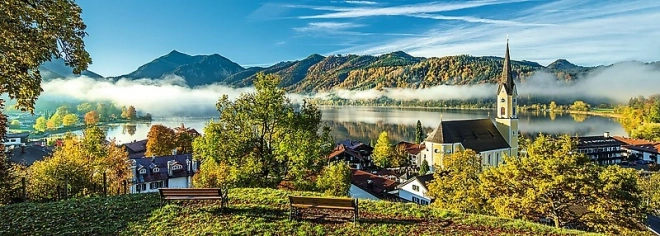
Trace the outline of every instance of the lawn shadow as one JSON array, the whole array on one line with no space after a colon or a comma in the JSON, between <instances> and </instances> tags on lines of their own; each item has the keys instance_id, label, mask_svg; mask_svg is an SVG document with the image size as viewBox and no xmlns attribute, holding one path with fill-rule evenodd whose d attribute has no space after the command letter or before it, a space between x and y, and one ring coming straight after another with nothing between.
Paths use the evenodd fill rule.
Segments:
<instances>
[{"instance_id":1,"label":"lawn shadow","mask_svg":"<svg viewBox=\"0 0 660 236\"><path fill-rule=\"evenodd\" d=\"M219 209L213 209L212 213L219 215L240 215L254 217L262 218L268 221L276 221L280 220L287 219L288 215L288 210L266 207L258 206L238 207L226 206L222 211L218 208Z\"/></svg>"}]
</instances>

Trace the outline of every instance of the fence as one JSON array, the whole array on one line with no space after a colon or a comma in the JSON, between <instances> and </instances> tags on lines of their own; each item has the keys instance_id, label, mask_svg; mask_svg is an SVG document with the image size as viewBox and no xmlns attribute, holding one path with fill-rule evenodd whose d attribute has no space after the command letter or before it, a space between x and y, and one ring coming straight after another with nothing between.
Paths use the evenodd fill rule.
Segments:
<instances>
[{"instance_id":1,"label":"fence","mask_svg":"<svg viewBox=\"0 0 660 236\"><path fill-rule=\"evenodd\" d=\"M10 192L9 203L34 202L51 202L81 197L103 196L114 195L129 194L128 188L129 188L127 179L121 182L120 186L114 188L109 186L108 179L105 172L103 175L103 179L102 183L91 182L91 184L86 186L74 186L66 180L62 183L55 186L28 186L27 177L22 177L17 187Z\"/></svg>"}]
</instances>

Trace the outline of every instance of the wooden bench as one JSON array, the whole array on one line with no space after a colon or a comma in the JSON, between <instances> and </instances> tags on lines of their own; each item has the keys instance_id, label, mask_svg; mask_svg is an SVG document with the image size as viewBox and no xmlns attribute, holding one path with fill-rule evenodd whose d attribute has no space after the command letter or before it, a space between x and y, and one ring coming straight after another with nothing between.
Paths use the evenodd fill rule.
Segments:
<instances>
[{"instance_id":1,"label":"wooden bench","mask_svg":"<svg viewBox=\"0 0 660 236\"><path fill-rule=\"evenodd\" d=\"M358 199L342 198L314 197L289 196L290 206L290 219L299 219L302 214L299 210L302 209L316 208L321 209L349 210L351 210L353 214L353 222L355 223L358 217Z\"/></svg>"},{"instance_id":2,"label":"wooden bench","mask_svg":"<svg viewBox=\"0 0 660 236\"><path fill-rule=\"evenodd\" d=\"M228 200L227 195L227 190L223 190L219 188L159 188L161 208L163 204L163 201L172 200L221 200L221 211L226 204Z\"/></svg>"}]
</instances>

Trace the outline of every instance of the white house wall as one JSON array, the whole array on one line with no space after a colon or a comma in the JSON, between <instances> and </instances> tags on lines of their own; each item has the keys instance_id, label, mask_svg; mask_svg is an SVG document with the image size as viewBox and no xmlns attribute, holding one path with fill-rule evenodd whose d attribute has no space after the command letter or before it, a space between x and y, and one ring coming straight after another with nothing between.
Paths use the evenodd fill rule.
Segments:
<instances>
[{"instance_id":1,"label":"white house wall","mask_svg":"<svg viewBox=\"0 0 660 236\"><path fill-rule=\"evenodd\" d=\"M163 184L163 187L165 187L165 181L168 181L168 185L167 188L190 188L189 182L187 177L181 177L177 178L172 178L168 180L162 180ZM140 183L145 185L146 189L139 192L137 192L136 188L137 190L136 184L131 185L130 193L147 193L158 192L158 188L150 188L150 183L152 182L143 182L145 183Z\"/></svg>"},{"instance_id":2,"label":"white house wall","mask_svg":"<svg viewBox=\"0 0 660 236\"><path fill-rule=\"evenodd\" d=\"M399 191L399 197L401 198L412 202L413 200L413 196L427 201L430 202L431 200L430 198L426 196L427 190L417 179L416 179L411 182L401 187ZM419 186L419 191L417 191L413 190L413 185L415 185Z\"/></svg>"},{"instance_id":3,"label":"white house wall","mask_svg":"<svg viewBox=\"0 0 660 236\"><path fill-rule=\"evenodd\" d=\"M361 199L374 200L380 200L380 199L367 192L356 186L352 184L351 185L349 191L349 196L353 198Z\"/></svg>"}]
</instances>

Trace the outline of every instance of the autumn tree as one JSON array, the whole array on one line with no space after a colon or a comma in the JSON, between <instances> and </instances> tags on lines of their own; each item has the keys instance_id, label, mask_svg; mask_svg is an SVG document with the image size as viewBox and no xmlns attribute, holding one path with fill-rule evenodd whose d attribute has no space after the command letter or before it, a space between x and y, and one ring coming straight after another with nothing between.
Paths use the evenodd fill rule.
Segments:
<instances>
[{"instance_id":1,"label":"autumn tree","mask_svg":"<svg viewBox=\"0 0 660 236\"><path fill-rule=\"evenodd\" d=\"M557 109L557 105L555 101L551 101L549 105L549 108L547 108L551 111L556 111Z\"/></svg>"},{"instance_id":2,"label":"autumn tree","mask_svg":"<svg viewBox=\"0 0 660 236\"><path fill-rule=\"evenodd\" d=\"M480 190L480 183L479 176L482 168L481 159L473 150L468 150L452 154L443 158L443 171L435 172L433 181L429 184L428 195L434 198L433 206L442 209L456 210L462 212L476 213L481 212L486 204L486 200L482 196Z\"/></svg>"},{"instance_id":3,"label":"autumn tree","mask_svg":"<svg viewBox=\"0 0 660 236\"><path fill-rule=\"evenodd\" d=\"M7 94L9 98L16 101L16 107L22 110L33 111L36 100L42 91L41 84L41 75L38 70L42 63L55 59L64 59L66 65L72 67L75 74L80 74L91 62L89 54L85 51L83 38L88 34L84 31L86 27L81 18L81 8L72 1L65 0L39 1L7 0L0 4L0 34L1 61L0 66L0 94Z\"/></svg>"},{"instance_id":4,"label":"autumn tree","mask_svg":"<svg viewBox=\"0 0 660 236\"><path fill-rule=\"evenodd\" d=\"M68 114L69 114L69 110L67 106L66 105L62 105L64 106L61 106L56 109L56 113L54 114L58 114L61 117L63 117Z\"/></svg>"},{"instance_id":5,"label":"autumn tree","mask_svg":"<svg viewBox=\"0 0 660 236\"><path fill-rule=\"evenodd\" d=\"M54 129L59 128L63 123L63 118L60 114L56 113L47 121L52 123L52 127L50 127L48 128Z\"/></svg>"},{"instance_id":6,"label":"autumn tree","mask_svg":"<svg viewBox=\"0 0 660 236\"><path fill-rule=\"evenodd\" d=\"M313 104L305 104L295 108L286 96L285 90L278 87L281 80L278 76L259 73L254 81L256 92L243 94L232 102L226 94L222 96L216 105L220 115L219 121L211 120L204 129L204 135L194 141L193 146L195 155L202 160L215 159L217 163L225 163L237 177L234 181L237 186L262 186L273 187L280 183L285 177L295 181L318 173L323 159L331 150L333 146L329 135L329 128L320 128L321 120L321 114Z\"/></svg>"},{"instance_id":7,"label":"autumn tree","mask_svg":"<svg viewBox=\"0 0 660 236\"><path fill-rule=\"evenodd\" d=\"M175 142L176 149L178 154L183 154L192 153L193 149L192 144L195 138L196 138L200 135L199 134L195 132L194 133L192 128L186 127L183 123L178 127L173 128L176 139Z\"/></svg>"},{"instance_id":8,"label":"autumn tree","mask_svg":"<svg viewBox=\"0 0 660 236\"><path fill-rule=\"evenodd\" d=\"M350 188L351 182L351 172L350 168L346 163L342 162L333 162L324 168L319 176L316 181L316 185L319 190L323 192L327 195L338 196L347 196Z\"/></svg>"},{"instance_id":9,"label":"autumn tree","mask_svg":"<svg viewBox=\"0 0 660 236\"><path fill-rule=\"evenodd\" d=\"M128 116L128 112L126 111L128 111L126 106L122 106L121 111L121 118L126 119L127 119Z\"/></svg>"},{"instance_id":10,"label":"autumn tree","mask_svg":"<svg viewBox=\"0 0 660 236\"><path fill-rule=\"evenodd\" d=\"M660 208L660 183L660 173L654 173L649 176L643 177L638 178L638 185L641 191L642 201L645 205L645 209L650 213L656 215Z\"/></svg>"},{"instance_id":11,"label":"autumn tree","mask_svg":"<svg viewBox=\"0 0 660 236\"><path fill-rule=\"evenodd\" d=\"M91 112L87 112L84 117L85 123L88 125L94 125L99 122L99 116L97 111L89 111Z\"/></svg>"},{"instance_id":12,"label":"autumn tree","mask_svg":"<svg viewBox=\"0 0 660 236\"><path fill-rule=\"evenodd\" d=\"M380 134L376 144L372 155L373 161L375 165L381 168L385 168L391 166L391 160L390 160L392 152L392 147L390 144L387 132L383 130Z\"/></svg>"},{"instance_id":13,"label":"autumn tree","mask_svg":"<svg viewBox=\"0 0 660 236\"><path fill-rule=\"evenodd\" d=\"M526 147L527 156L523 158L504 157L504 164L491 168L486 169L481 176L483 194L497 214L503 217L533 219L540 217L548 217L552 219L556 227L560 227L581 217L571 212L571 206L586 206L591 199L588 195L595 190L589 182L598 177L593 171L584 171L592 168L585 167L592 165L587 157L582 154L575 152L577 143L568 136L564 136L558 139L543 135L540 136Z\"/></svg>"},{"instance_id":14,"label":"autumn tree","mask_svg":"<svg viewBox=\"0 0 660 236\"><path fill-rule=\"evenodd\" d=\"M176 148L176 136L174 131L170 128L159 124L155 124L157 125L152 125L147 135L147 140L145 156L159 156L172 155L172 151Z\"/></svg>"},{"instance_id":15,"label":"autumn tree","mask_svg":"<svg viewBox=\"0 0 660 236\"><path fill-rule=\"evenodd\" d=\"M218 163L213 159L207 159L201 163L200 170L194 175L193 180L193 186L197 188L223 188L223 189L235 186L232 170L225 162Z\"/></svg>"},{"instance_id":16,"label":"autumn tree","mask_svg":"<svg viewBox=\"0 0 660 236\"><path fill-rule=\"evenodd\" d=\"M78 123L79 121L78 115L70 113L72 114L69 114L65 115L62 121L63 125L66 127L72 126Z\"/></svg>"},{"instance_id":17,"label":"autumn tree","mask_svg":"<svg viewBox=\"0 0 660 236\"><path fill-rule=\"evenodd\" d=\"M631 133L631 137L641 139L651 140L655 141L660 142L660 123L644 123L644 124L637 126Z\"/></svg>"},{"instance_id":18,"label":"autumn tree","mask_svg":"<svg viewBox=\"0 0 660 236\"><path fill-rule=\"evenodd\" d=\"M404 145L396 145L392 150L390 162L392 167L401 167L406 166L409 164L410 160L408 156L408 152L406 150Z\"/></svg>"},{"instance_id":19,"label":"autumn tree","mask_svg":"<svg viewBox=\"0 0 660 236\"><path fill-rule=\"evenodd\" d=\"M43 117L45 116L41 116L37 118L34 125L33 126L34 129L41 132L45 132L48 127L47 126L47 122L46 118Z\"/></svg>"},{"instance_id":20,"label":"autumn tree","mask_svg":"<svg viewBox=\"0 0 660 236\"><path fill-rule=\"evenodd\" d=\"M421 144L424 140L424 131L422 127L421 121L419 120L418 120L416 125L415 136L415 141L417 144Z\"/></svg>"},{"instance_id":21,"label":"autumn tree","mask_svg":"<svg viewBox=\"0 0 660 236\"><path fill-rule=\"evenodd\" d=\"M87 102L84 102L80 104L75 108L77 109L77 113L83 115L93 110L92 106L93 105Z\"/></svg>"},{"instance_id":22,"label":"autumn tree","mask_svg":"<svg viewBox=\"0 0 660 236\"><path fill-rule=\"evenodd\" d=\"M135 107L131 105L127 109L127 117L125 118L132 120L136 119L137 117L137 113Z\"/></svg>"},{"instance_id":23,"label":"autumn tree","mask_svg":"<svg viewBox=\"0 0 660 236\"><path fill-rule=\"evenodd\" d=\"M590 105L582 101L575 101L569 108L570 110L575 111L589 111L590 107Z\"/></svg>"}]
</instances>

